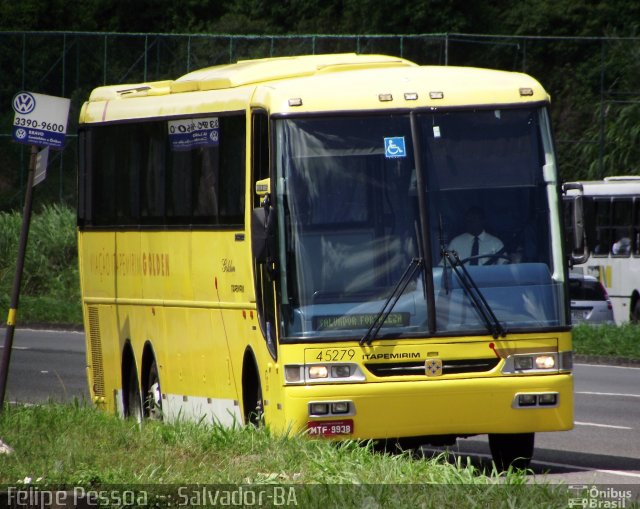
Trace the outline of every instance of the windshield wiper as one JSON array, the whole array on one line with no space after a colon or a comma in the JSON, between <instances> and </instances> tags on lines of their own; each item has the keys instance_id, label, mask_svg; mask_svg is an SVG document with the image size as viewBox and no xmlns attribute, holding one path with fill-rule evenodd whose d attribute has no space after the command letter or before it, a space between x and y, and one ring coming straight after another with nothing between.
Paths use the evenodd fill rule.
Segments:
<instances>
[{"instance_id":1,"label":"windshield wiper","mask_svg":"<svg viewBox=\"0 0 640 509\"><path fill-rule=\"evenodd\" d=\"M507 332L496 316L492 309L475 282L467 269L461 261L458 255L455 251L449 251L443 248L442 252L446 269L447 261L458 278L465 292L471 300L473 305L480 315L487 329L496 340L499 336L505 337Z\"/></svg>"},{"instance_id":2,"label":"windshield wiper","mask_svg":"<svg viewBox=\"0 0 640 509\"><path fill-rule=\"evenodd\" d=\"M367 344L370 345L377 335L386 320L416 272L424 265L424 258L413 258L396 284L379 312L375 317L371 325L365 334L361 339L359 343L361 345Z\"/></svg>"}]
</instances>

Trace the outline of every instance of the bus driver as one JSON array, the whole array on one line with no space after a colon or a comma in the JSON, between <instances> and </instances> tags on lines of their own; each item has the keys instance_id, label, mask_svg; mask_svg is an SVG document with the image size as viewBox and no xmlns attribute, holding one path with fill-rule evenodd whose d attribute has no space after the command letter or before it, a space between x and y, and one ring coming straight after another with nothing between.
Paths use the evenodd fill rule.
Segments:
<instances>
[{"instance_id":1,"label":"bus driver","mask_svg":"<svg viewBox=\"0 0 640 509\"><path fill-rule=\"evenodd\" d=\"M452 239L449 245L449 251L455 251L461 260L467 265L474 265L499 264L506 263L504 256L501 256L504 247L502 241L496 237L486 232L484 228L485 220L484 214L481 208L475 206L468 209L465 214L465 223L466 231ZM495 257L487 256L496 254Z\"/></svg>"}]
</instances>

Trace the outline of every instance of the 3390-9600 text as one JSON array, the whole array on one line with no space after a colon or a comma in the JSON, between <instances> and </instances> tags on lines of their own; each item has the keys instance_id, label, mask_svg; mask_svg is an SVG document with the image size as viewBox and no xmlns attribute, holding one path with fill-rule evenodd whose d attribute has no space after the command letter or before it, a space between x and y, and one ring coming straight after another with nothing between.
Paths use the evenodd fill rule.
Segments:
<instances>
[{"instance_id":1,"label":"3390-9600 text","mask_svg":"<svg viewBox=\"0 0 640 509\"><path fill-rule=\"evenodd\" d=\"M55 132L64 132L64 125L50 122L42 121L38 121L37 119L33 119L22 117L16 117L14 121L14 125L22 127L26 127L48 131Z\"/></svg>"}]
</instances>

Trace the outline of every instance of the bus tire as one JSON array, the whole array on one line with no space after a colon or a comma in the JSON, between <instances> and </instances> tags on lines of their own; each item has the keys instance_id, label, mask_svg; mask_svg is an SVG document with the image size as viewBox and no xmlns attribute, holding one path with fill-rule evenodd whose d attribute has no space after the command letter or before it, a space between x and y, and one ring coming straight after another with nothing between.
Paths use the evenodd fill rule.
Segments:
<instances>
[{"instance_id":1,"label":"bus tire","mask_svg":"<svg viewBox=\"0 0 640 509\"><path fill-rule=\"evenodd\" d=\"M633 306L630 318L631 323L636 324L636 325L640 323L640 298L638 298Z\"/></svg>"},{"instance_id":2,"label":"bus tire","mask_svg":"<svg viewBox=\"0 0 640 509\"><path fill-rule=\"evenodd\" d=\"M246 356L244 364L242 389L243 389L243 414L245 426L250 424L256 427L262 426L264 418L264 407L263 398L260 380L254 361Z\"/></svg>"},{"instance_id":3,"label":"bus tire","mask_svg":"<svg viewBox=\"0 0 640 509\"><path fill-rule=\"evenodd\" d=\"M159 421L163 421L162 400L162 392L157 364L155 359L153 359L149 368L147 376L145 388L144 416L148 419Z\"/></svg>"},{"instance_id":4,"label":"bus tire","mask_svg":"<svg viewBox=\"0 0 640 509\"><path fill-rule=\"evenodd\" d=\"M138 378L135 367L135 363L131 362L128 370L128 374L126 392L126 398L124 412L126 418L130 418L141 424L143 415L142 401L140 393Z\"/></svg>"},{"instance_id":5,"label":"bus tire","mask_svg":"<svg viewBox=\"0 0 640 509\"><path fill-rule=\"evenodd\" d=\"M507 470L511 467L517 469L524 469L528 467L532 458L534 449L535 433L519 433L517 434L489 434L489 444L493 460L498 470L503 471Z\"/></svg>"},{"instance_id":6,"label":"bus tire","mask_svg":"<svg viewBox=\"0 0 640 509\"><path fill-rule=\"evenodd\" d=\"M252 408L248 417L248 422L252 424L255 427L261 427L264 422L264 411L262 394L261 385L258 379L254 392L254 404Z\"/></svg>"}]
</instances>

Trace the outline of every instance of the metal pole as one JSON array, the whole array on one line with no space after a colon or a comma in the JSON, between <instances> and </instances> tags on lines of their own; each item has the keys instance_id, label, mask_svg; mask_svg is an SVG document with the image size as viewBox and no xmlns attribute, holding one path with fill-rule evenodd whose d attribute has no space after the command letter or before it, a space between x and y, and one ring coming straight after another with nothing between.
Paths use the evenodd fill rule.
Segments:
<instances>
[{"instance_id":1,"label":"metal pole","mask_svg":"<svg viewBox=\"0 0 640 509\"><path fill-rule=\"evenodd\" d=\"M605 142L606 133L605 129L606 117L604 85L605 75L605 39L602 39L601 44L600 75L600 107L599 124L600 122L599 131L599 162L598 166L599 170L598 175L598 179L603 179L605 171L604 164Z\"/></svg>"},{"instance_id":2,"label":"metal pole","mask_svg":"<svg viewBox=\"0 0 640 509\"><path fill-rule=\"evenodd\" d=\"M445 64L443 65L448 66L449 64L449 35L447 32L445 35Z\"/></svg>"},{"instance_id":3,"label":"metal pole","mask_svg":"<svg viewBox=\"0 0 640 509\"><path fill-rule=\"evenodd\" d=\"M27 181L27 187L25 197L25 203L23 213L23 219L19 243L15 274L12 288L10 308L8 313L5 340L0 367L0 413L3 410L5 397L7 379L13 342L22 276L30 223L32 207L33 193L33 184L38 148L35 146L31 146L31 155Z\"/></svg>"}]
</instances>

